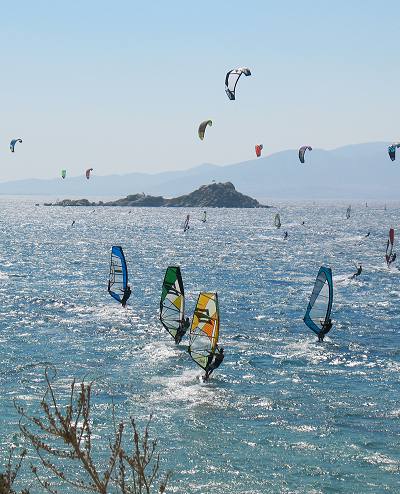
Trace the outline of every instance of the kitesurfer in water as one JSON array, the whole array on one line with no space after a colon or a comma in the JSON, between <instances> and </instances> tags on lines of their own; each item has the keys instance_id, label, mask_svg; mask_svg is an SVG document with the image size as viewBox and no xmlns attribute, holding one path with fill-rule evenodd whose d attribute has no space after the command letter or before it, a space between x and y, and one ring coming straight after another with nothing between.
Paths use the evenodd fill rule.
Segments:
<instances>
[{"instance_id":1,"label":"kitesurfer in water","mask_svg":"<svg viewBox=\"0 0 400 494\"><path fill-rule=\"evenodd\" d=\"M122 307L125 307L128 300L131 295L131 289L129 285L126 285L128 286L124 289L124 293L123 296L121 300Z\"/></svg>"},{"instance_id":2,"label":"kitesurfer in water","mask_svg":"<svg viewBox=\"0 0 400 494\"><path fill-rule=\"evenodd\" d=\"M288 236L288 232L286 231L285 230L283 239L286 240L287 240Z\"/></svg>"},{"instance_id":3,"label":"kitesurfer in water","mask_svg":"<svg viewBox=\"0 0 400 494\"><path fill-rule=\"evenodd\" d=\"M318 334L318 340L319 342L323 342L325 335L331 330L332 326L332 322L330 318L325 322L321 322L321 326L322 326L321 330Z\"/></svg>"},{"instance_id":4,"label":"kitesurfer in water","mask_svg":"<svg viewBox=\"0 0 400 494\"><path fill-rule=\"evenodd\" d=\"M75 223L75 219L74 221L73 219L71 227L72 225L73 227Z\"/></svg>"},{"instance_id":5,"label":"kitesurfer in water","mask_svg":"<svg viewBox=\"0 0 400 494\"><path fill-rule=\"evenodd\" d=\"M175 343L178 344L180 343L187 330L190 326L190 322L189 317L186 317L184 321L181 321L181 323L179 329L177 330L174 340L175 338Z\"/></svg>"},{"instance_id":6,"label":"kitesurfer in water","mask_svg":"<svg viewBox=\"0 0 400 494\"><path fill-rule=\"evenodd\" d=\"M365 237L369 237L370 236L370 232L368 232L365 236Z\"/></svg>"},{"instance_id":7,"label":"kitesurfer in water","mask_svg":"<svg viewBox=\"0 0 400 494\"><path fill-rule=\"evenodd\" d=\"M362 266L361 263L357 269L356 273L354 273L351 277L351 279L353 279L359 276L362 272Z\"/></svg>"},{"instance_id":8,"label":"kitesurfer in water","mask_svg":"<svg viewBox=\"0 0 400 494\"><path fill-rule=\"evenodd\" d=\"M224 348L220 347L217 351L212 354L208 357L208 361L207 365L205 369L206 373L204 377L203 378L204 381L208 381L209 377L214 370L219 367L224 359Z\"/></svg>"}]
</instances>

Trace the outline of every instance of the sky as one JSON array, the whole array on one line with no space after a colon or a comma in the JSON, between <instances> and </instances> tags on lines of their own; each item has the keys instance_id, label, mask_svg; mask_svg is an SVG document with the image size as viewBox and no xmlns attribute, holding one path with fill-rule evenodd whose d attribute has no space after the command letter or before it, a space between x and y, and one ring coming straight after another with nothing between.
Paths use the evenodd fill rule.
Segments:
<instances>
[{"instance_id":1,"label":"sky","mask_svg":"<svg viewBox=\"0 0 400 494\"><path fill-rule=\"evenodd\" d=\"M0 19L1 105L0 132L0 181L24 178L55 178L64 167L70 175L80 175L90 166L99 175L139 172L154 173L188 168L204 163L229 164L254 158L254 144L264 143L264 155L309 144L316 148L330 149L353 143L400 140L399 101L400 64L397 59L400 29L400 1L354 0L348 1L204 0L200 2L154 0L150 2L89 0L61 2L24 0L12 3L0 0L3 14ZM229 101L224 90L225 74L229 69L248 66L253 75L239 80L235 101ZM197 136L198 124L207 118L214 121L203 142ZM11 138L23 138L13 155L8 148Z\"/></svg>"}]
</instances>

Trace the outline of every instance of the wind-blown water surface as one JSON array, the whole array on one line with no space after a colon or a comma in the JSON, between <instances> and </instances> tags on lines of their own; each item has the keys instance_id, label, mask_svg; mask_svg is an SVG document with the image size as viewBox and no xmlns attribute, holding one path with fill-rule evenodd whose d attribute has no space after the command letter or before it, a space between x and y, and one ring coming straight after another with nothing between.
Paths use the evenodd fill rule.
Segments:
<instances>
[{"instance_id":1,"label":"wind-blown water surface","mask_svg":"<svg viewBox=\"0 0 400 494\"><path fill-rule=\"evenodd\" d=\"M188 494L217 492L233 494L391 492L398 490L400 479L399 326L400 272L395 266L388 270L383 258L389 226L396 226L400 209L352 205L352 218L345 220L346 205L282 204L279 208L283 228L278 230L272 225L276 209L245 210L210 209L203 225L201 209L161 209L33 207L33 200L2 199L0 214L0 254L1 304L0 405L1 457L16 437L18 417L11 403L14 398L35 410L44 389L44 367L51 363L58 368L57 391L66 394L72 377L96 380L94 413L102 447L107 448L107 430L112 396L120 417L135 416L142 426L150 413L154 413L153 433L159 437L163 469L175 471L169 492ZM200 370L188 356L185 343L177 347L158 321L159 296L166 266L177 263L181 266L190 316L200 290L219 291L221 315L220 343L225 347L226 359L207 385L199 381ZM322 346L302 321L317 272L321 264L331 265L334 277L333 329ZM133 294L125 311L106 293L111 245L124 246ZM358 280L349 280L356 262L362 262L364 271ZM191 228L185 235L180 228L187 212L191 214ZM282 240L285 229L290 233L287 241Z\"/></svg>"}]
</instances>

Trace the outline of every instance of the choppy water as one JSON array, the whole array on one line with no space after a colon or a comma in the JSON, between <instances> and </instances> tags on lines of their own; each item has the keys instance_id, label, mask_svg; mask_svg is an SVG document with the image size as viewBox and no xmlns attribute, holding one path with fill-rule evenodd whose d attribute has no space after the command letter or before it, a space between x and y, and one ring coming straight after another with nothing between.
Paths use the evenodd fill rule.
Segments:
<instances>
[{"instance_id":1,"label":"choppy water","mask_svg":"<svg viewBox=\"0 0 400 494\"><path fill-rule=\"evenodd\" d=\"M112 395L120 417L136 416L142 426L150 413L154 415L153 433L159 437L163 468L175 471L169 492L186 494L217 493L366 493L399 492L400 478L400 336L400 270L385 266L384 253L388 227L397 227L400 210L392 205L385 212L382 205L353 205L351 220L345 220L346 205L280 204L282 226L279 231L272 226L276 210L208 210L208 223L200 223L201 210L166 209L90 208L57 208L33 207L34 200L0 200L0 278L1 282L0 375L0 402L1 454L4 461L6 446L15 440L18 417L12 406L13 397L34 408L43 390L43 369L48 362L58 367L58 389L62 391L73 377L97 380L94 410L102 446L107 447L106 426ZM190 315L200 290L219 291L221 315L221 342L226 352L225 362L205 385L199 381L200 370L189 358L183 345L176 347L158 321L159 294L166 266L177 263L181 266L187 297L187 308ZM320 265L331 265L334 277L333 329L322 346L301 321ZM128 311L121 308L106 293L111 245L121 244L127 257L133 291ZM364 270L359 280L349 281L355 262L362 262ZM186 235L180 227L187 212L191 212L192 228ZM288 241L282 239L284 229L289 231Z\"/></svg>"}]
</instances>

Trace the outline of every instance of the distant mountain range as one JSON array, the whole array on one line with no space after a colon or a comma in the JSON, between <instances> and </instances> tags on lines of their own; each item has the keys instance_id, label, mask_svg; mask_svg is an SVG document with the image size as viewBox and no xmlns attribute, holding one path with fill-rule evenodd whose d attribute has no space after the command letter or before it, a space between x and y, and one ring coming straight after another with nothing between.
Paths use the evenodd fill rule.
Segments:
<instances>
[{"instance_id":1,"label":"distant mountain range","mask_svg":"<svg viewBox=\"0 0 400 494\"><path fill-rule=\"evenodd\" d=\"M389 142L375 142L345 146L332 150L314 149L306 154L306 164L301 164L298 159L298 151L294 149L280 152L264 157L244 162L223 166L203 164L187 170L166 172L154 174L134 173L119 175L97 176L94 173L88 181L83 176L52 180L30 179L0 183L0 194L26 194L49 195L56 197L121 196L140 193L170 197L188 193L204 184L212 182L233 182L243 193L263 199L271 198L280 199L320 199L391 200L399 199L400 169L400 152L398 160L393 162L388 158L387 149Z\"/></svg>"}]
</instances>

